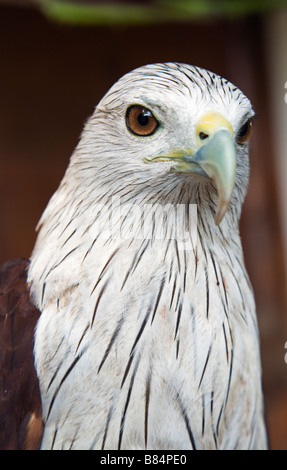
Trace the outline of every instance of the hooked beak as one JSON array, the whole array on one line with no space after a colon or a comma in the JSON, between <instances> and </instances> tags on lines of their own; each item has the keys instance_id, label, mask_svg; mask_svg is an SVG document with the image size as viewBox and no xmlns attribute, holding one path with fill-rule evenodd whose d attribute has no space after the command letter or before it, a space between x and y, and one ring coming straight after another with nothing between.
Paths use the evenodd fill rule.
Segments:
<instances>
[{"instance_id":1,"label":"hooked beak","mask_svg":"<svg viewBox=\"0 0 287 470\"><path fill-rule=\"evenodd\" d=\"M147 162L158 161L174 161L176 164L172 171L176 172L195 173L210 179L215 183L218 193L218 201L215 219L216 226L220 224L226 212L231 199L235 183L236 169L236 154L233 136L233 130L231 125L220 113L212 112L203 116L199 121L196 130L197 147L195 151L191 149L173 152L167 155L157 156L146 159Z\"/></svg>"}]
</instances>

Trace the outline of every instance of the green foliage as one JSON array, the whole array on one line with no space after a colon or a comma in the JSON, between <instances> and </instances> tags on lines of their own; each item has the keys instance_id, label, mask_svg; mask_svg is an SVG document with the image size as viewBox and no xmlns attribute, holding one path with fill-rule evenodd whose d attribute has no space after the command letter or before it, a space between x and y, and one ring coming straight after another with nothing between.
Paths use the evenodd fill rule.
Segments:
<instances>
[{"instance_id":1,"label":"green foliage","mask_svg":"<svg viewBox=\"0 0 287 470\"><path fill-rule=\"evenodd\" d=\"M125 2L101 1L90 2L71 0L36 0L44 13L49 17L58 21L72 24L87 25L120 24L141 24L158 23L180 21L187 21L199 19L206 19L211 20L224 17L233 18L240 16L252 14L269 12L275 9L287 7L287 0L157 0L145 3Z\"/></svg>"}]
</instances>

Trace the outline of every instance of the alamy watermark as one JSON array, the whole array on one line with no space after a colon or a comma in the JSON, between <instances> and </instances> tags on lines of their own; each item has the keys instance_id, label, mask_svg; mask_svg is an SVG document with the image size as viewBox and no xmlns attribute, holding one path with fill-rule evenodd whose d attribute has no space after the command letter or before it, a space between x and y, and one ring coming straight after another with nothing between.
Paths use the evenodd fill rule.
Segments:
<instances>
[{"instance_id":1,"label":"alamy watermark","mask_svg":"<svg viewBox=\"0 0 287 470\"><path fill-rule=\"evenodd\" d=\"M122 202L120 197L113 196L108 202L98 203L92 208L92 219L94 222L90 228L99 239L106 240L117 239L122 241L150 239L151 240L176 240L179 249L191 249L195 247L197 239L197 204L162 204L158 203L152 204L139 204Z\"/></svg>"}]
</instances>

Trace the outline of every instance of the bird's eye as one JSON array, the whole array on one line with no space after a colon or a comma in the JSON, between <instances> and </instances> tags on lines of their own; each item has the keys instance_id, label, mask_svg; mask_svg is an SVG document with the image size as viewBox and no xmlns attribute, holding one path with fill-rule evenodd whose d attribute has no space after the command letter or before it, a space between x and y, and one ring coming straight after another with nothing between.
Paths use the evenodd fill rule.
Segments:
<instances>
[{"instance_id":1,"label":"bird's eye","mask_svg":"<svg viewBox=\"0 0 287 470\"><path fill-rule=\"evenodd\" d=\"M250 117L250 119L248 119L240 129L237 135L237 142L242 145L247 142L250 138L253 132L253 121Z\"/></svg>"},{"instance_id":2,"label":"bird's eye","mask_svg":"<svg viewBox=\"0 0 287 470\"><path fill-rule=\"evenodd\" d=\"M128 129L134 134L138 136L149 136L153 134L159 126L158 122L150 110L140 105L133 105L128 108L126 115L126 121Z\"/></svg>"}]
</instances>

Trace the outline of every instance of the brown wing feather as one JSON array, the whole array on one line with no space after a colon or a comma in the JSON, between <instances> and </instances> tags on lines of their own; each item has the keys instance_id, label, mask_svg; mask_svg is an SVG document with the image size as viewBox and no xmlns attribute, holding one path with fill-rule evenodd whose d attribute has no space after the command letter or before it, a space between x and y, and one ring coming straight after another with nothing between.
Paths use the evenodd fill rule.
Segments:
<instances>
[{"instance_id":1,"label":"brown wing feather","mask_svg":"<svg viewBox=\"0 0 287 470\"><path fill-rule=\"evenodd\" d=\"M19 259L6 262L0 268L0 394L0 449L38 449L40 445L43 431L39 385L34 366L33 348L34 344L34 330L40 313L30 301L27 285L27 270L30 262L25 259Z\"/></svg>"}]
</instances>

